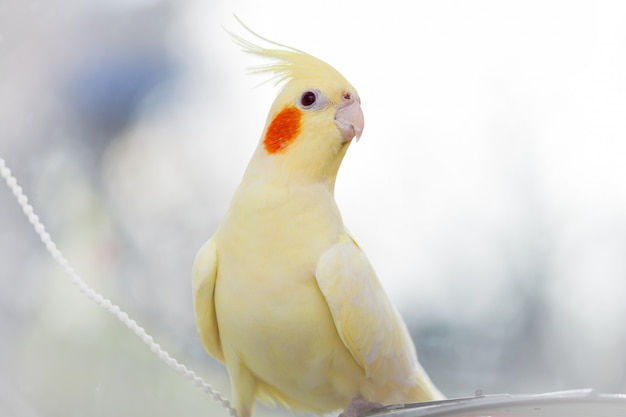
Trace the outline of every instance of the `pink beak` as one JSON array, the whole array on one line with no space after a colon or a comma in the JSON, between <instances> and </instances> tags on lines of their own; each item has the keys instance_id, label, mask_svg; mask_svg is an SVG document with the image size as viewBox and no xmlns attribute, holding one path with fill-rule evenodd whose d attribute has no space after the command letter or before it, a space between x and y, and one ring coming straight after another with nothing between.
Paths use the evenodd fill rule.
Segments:
<instances>
[{"instance_id":1,"label":"pink beak","mask_svg":"<svg viewBox=\"0 0 626 417\"><path fill-rule=\"evenodd\" d=\"M348 142L355 137L358 141L363 131L364 125L364 116L360 104L360 100L356 94L348 98L344 98L344 103L337 111L335 115L335 123L342 135L344 142Z\"/></svg>"}]
</instances>

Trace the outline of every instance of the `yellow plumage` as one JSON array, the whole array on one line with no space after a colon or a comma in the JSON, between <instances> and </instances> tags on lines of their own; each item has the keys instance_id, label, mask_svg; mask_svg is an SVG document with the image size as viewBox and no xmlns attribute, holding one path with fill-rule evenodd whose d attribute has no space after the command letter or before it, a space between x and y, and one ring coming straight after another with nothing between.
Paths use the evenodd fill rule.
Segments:
<instances>
[{"instance_id":1,"label":"yellow plumage","mask_svg":"<svg viewBox=\"0 0 626 417\"><path fill-rule=\"evenodd\" d=\"M385 404L427 400L441 397L417 361L414 347L403 321L385 294L368 260L346 230L333 195L337 171L353 137L361 135L363 120L357 91L331 66L301 51L273 43L278 49L265 49L235 36L243 50L275 61L255 70L272 73L277 81L284 84L270 111L264 132L222 223L214 235L199 251L193 269L194 306L200 339L208 352L226 365L231 379L234 405L241 417L250 416L255 398L270 404L278 403L293 409L326 412L345 407L356 397Z\"/></svg>"}]
</instances>

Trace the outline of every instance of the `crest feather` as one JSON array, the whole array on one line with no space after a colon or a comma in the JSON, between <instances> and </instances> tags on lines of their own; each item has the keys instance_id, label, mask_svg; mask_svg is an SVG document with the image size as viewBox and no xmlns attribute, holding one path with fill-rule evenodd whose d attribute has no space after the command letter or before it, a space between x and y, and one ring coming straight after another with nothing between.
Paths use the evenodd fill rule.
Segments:
<instances>
[{"instance_id":1,"label":"crest feather","mask_svg":"<svg viewBox=\"0 0 626 417\"><path fill-rule=\"evenodd\" d=\"M272 45L274 48L265 48L229 31L228 33L238 45L242 47L243 51L264 58L272 60L271 63L254 66L249 68L249 71L254 74L263 74L268 73L273 75L265 82L272 81L277 85L292 80L303 80L326 79L333 77L344 78L337 70L325 62L315 57L295 48L270 40L258 34L248 27L236 16L235 17L239 23L251 34L260 40Z\"/></svg>"}]
</instances>

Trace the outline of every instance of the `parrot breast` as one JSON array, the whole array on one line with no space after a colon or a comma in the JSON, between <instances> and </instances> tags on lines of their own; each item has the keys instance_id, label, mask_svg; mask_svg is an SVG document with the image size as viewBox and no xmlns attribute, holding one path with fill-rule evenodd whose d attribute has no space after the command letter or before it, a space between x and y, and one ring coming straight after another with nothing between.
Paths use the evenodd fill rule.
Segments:
<instances>
[{"instance_id":1,"label":"parrot breast","mask_svg":"<svg viewBox=\"0 0 626 417\"><path fill-rule=\"evenodd\" d=\"M332 196L325 186L307 187L269 186L265 184L241 184L234 198L229 213L218 231L218 276L215 293L215 303L221 340L229 371L245 369L254 376L257 398L271 402L276 401L291 408L323 411L343 407L358 391L358 383L364 376L363 371L354 360L338 335L327 305L315 280L316 263L323 252L335 242L344 230L342 220Z\"/></svg>"}]
</instances>

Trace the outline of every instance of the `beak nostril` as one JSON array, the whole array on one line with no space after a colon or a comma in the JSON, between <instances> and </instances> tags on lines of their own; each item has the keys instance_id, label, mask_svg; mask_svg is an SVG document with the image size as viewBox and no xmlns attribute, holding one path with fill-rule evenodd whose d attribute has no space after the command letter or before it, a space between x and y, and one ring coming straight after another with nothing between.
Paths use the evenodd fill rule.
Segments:
<instances>
[{"instance_id":1,"label":"beak nostril","mask_svg":"<svg viewBox=\"0 0 626 417\"><path fill-rule=\"evenodd\" d=\"M335 123L342 135L344 143L351 140L355 137L359 139L363 131L364 123L363 113L357 95L353 95L349 93L343 93L342 96L344 102L338 109L335 114ZM345 99L347 94L350 99Z\"/></svg>"}]
</instances>

